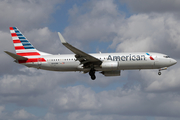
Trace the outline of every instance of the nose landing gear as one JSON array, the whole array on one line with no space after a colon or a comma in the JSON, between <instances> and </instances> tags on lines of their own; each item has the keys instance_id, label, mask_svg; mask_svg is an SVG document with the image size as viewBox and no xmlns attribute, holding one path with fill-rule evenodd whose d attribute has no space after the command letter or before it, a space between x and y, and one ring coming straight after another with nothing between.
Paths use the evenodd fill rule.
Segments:
<instances>
[{"instance_id":1,"label":"nose landing gear","mask_svg":"<svg viewBox=\"0 0 180 120\"><path fill-rule=\"evenodd\" d=\"M158 75L161 75L161 71L159 69Z\"/></svg>"},{"instance_id":2,"label":"nose landing gear","mask_svg":"<svg viewBox=\"0 0 180 120\"><path fill-rule=\"evenodd\" d=\"M161 75L161 71L163 70L167 70L167 67L163 68L160 68L158 74L159 75Z\"/></svg>"}]
</instances>

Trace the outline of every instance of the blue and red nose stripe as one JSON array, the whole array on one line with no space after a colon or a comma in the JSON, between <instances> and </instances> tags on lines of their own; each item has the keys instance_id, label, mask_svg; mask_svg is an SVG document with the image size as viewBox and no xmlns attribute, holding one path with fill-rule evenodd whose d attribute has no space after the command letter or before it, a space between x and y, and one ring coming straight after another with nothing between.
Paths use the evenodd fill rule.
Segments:
<instances>
[{"instance_id":1,"label":"blue and red nose stripe","mask_svg":"<svg viewBox=\"0 0 180 120\"><path fill-rule=\"evenodd\" d=\"M151 57L148 57L152 60L153 60L155 59L151 56L150 55L149 53L145 53L149 56Z\"/></svg>"}]
</instances>

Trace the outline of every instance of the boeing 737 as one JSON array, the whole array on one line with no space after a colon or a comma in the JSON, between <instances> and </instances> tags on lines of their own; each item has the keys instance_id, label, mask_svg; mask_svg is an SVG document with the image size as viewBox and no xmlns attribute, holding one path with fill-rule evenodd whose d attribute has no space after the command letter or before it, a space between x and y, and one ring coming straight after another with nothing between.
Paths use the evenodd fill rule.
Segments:
<instances>
[{"instance_id":1,"label":"boeing 737","mask_svg":"<svg viewBox=\"0 0 180 120\"><path fill-rule=\"evenodd\" d=\"M84 52L73 46L67 42L65 40L62 35L58 32L59 37L63 45L73 52L75 54L66 54L54 55L47 53L39 51L31 44L25 36L21 33L17 27L10 27L10 31L14 45L16 54L11 52L5 51L4 52L11 56L11 57L15 59L15 62L26 66L35 68L40 69L54 71L80 71L84 73L89 73L89 76L90 74L92 80L96 80L95 72L98 71L105 76L120 76L121 70L129 70L154 69L158 69L158 75L161 75L161 71L166 69L171 66L177 63L177 61L176 60L171 58L167 55L159 53L145 52L140 52L118 53L101 53L89 54Z\"/></svg>"}]
</instances>

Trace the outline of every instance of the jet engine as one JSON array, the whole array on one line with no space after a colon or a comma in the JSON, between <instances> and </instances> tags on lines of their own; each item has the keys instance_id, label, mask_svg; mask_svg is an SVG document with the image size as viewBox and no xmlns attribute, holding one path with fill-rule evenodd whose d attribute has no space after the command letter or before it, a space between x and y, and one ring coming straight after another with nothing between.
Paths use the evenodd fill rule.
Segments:
<instances>
[{"instance_id":1,"label":"jet engine","mask_svg":"<svg viewBox=\"0 0 180 120\"><path fill-rule=\"evenodd\" d=\"M119 65L118 66L118 62L116 61L104 61L101 65L102 70L104 71L105 70L109 70L107 71L112 70L117 70Z\"/></svg>"}]
</instances>

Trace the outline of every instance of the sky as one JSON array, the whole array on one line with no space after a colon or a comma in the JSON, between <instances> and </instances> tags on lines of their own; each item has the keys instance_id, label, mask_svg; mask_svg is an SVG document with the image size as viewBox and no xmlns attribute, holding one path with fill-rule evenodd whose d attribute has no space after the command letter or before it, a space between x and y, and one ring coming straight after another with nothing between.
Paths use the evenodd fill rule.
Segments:
<instances>
[{"instance_id":1,"label":"sky","mask_svg":"<svg viewBox=\"0 0 180 120\"><path fill-rule=\"evenodd\" d=\"M15 0L0 0L0 57L0 120L69 120L100 120L98 119L110 120L180 120L180 115L180 53L180 1L178 0L85 0ZM162 75L158 77L158 70L137 70L121 71L121 76L115 77L105 77L96 71L96 80L92 81L88 74L84 74L77 72L57 72L40 70L33 68L28 68L22 65L16 64L12 58L3 52L6 50L15 53L9 28L9 27L16 26L38 50L53 54L73 53L63 46L59 40L57 32L61 32L65 39L74 46L88 53L96 53L100 51L103 53L110 52L156 52L166 54L177 60L177 64L169 68L165 71L162 71Z\"/></svg>"}]
</instances>

